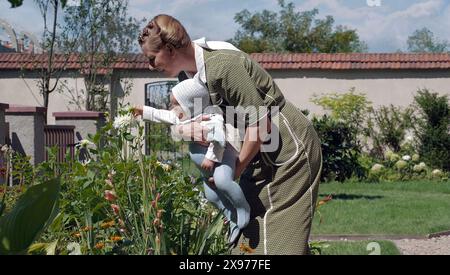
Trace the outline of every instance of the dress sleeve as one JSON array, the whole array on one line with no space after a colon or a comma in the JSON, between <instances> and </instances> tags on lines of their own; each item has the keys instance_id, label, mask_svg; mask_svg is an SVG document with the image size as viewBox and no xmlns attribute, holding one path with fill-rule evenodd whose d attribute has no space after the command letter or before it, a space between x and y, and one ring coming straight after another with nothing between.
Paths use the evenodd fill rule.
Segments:
<instances>
[{"instance_id":1,"label":"dress sleeve","mask_svg":"<svg viewBox=\"0 0 450 275\"><path fill-rule=\"evenodd\" d=\"M179 119L174 112L170 111L171 110L158 109L151 107L147 106L143 106L143 119L145 120L154 122L159 123L165 123L175 125L180 123Z\"/></svg>"}]
</instances>

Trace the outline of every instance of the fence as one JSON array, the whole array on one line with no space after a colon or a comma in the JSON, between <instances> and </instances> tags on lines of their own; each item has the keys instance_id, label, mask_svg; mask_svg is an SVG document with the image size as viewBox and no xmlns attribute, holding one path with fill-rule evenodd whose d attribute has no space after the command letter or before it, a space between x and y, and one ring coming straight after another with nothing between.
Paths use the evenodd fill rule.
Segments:
<instances>
[{"instance_id":1,"label":"fence","mask_svg":"<svg viewBox=\"0 0 450 275\"><path fill-rule=\"evenodd\" d=\"M64 162L67 153L69 153L72 160L74 157L74 132L75 126L61 125L44 125L45 148L51 148L57 146L57 151L56 158L57 162ZM47 149L44 154L45 161L49 161L49 155Z\"/></svg>"}]
</instances>

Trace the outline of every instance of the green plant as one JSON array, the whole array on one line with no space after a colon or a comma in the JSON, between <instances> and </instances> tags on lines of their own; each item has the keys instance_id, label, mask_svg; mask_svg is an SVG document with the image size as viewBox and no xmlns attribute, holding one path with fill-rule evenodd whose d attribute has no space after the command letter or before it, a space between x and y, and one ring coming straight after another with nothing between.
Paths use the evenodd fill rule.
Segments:
<instances>
[{"instance_id":1,"label":"green plant","mask_svg":"<svg viewBox=\"0 0 450 275\"><path fill-rule=\"evenodd\" d=\"M211 254L222 254L228 252L224 236L226 229L220 214L213 208L202 201L202 189L189 176L185 175L177 162L168 163L153 155L147 156L142 153L144 137L142 124L131 116L128 109L124 109L119 112L119 117L111 120L96 134L81 142L76 149L77 156L84 150L84 160L57 164L56 167L63 180L61 196L61 213L35 246L32 253L80 254ZM50 173L51 164L47 164L43 174Z\"/></svg>"},{"instance_id":2,"label":"green plant","mask_svg":"<svg viewBox=\"0 0 450 275\"><path fill-rule=\"evenodd\" d=\"M321 119L313 118L312 122L321 139L321 143L323 159L322 179L326 181L333 181L331 180L343 181L355 175L362 177L364 172L358 161L358 158L360 154L360 147L356 140L354 132L349 125L343 122L339 122L328 116L324 115Z\"/></svg>"},{"instance_id":3,"label":"green plant","mask_svg":"<svg viewBox=\"0 0 450 275\"><path fill-rule=\"evenodd\" d=\"M399 107L396 107L391 104L390 106L383 106L378 109L371 108L367 120L366 136L370 137L372 140L372 152L375 156L382 157L384 153L385 148L391 149L395 152L400 152L402 142L405 138L406 132L412 128L412 121L411 119L413 111L410 107L403 110Z\"/></svg>"},{"instance_id":4,"label":"green plant","mask_svg":"<svg viewBox=\"0 0 450 275\"><path fill-rule=\"evenodd\" d=\"M48 225L52 222L58 211L58 202L60 183L60 179L54 179L50 181L29 187L23 195L19 199L11 211L0 217L0 254L16 254L25 253L28 248L38 237ZM2 202L7 193L8 192L4 192Z\"/></svg>"},{"instance_id":5,"label":"green plant","mask_svg":"<svg viewBox=\"0 0 450 275\"><path fill-rule=\"evenodd\" d=\"M356 90L353 86L348 93L339 94L335 93L331 93L320 97L316 96L310 100L314 103L322 107L326 110L331 112L330 115L334 120L345 122L354 133L354 138L363 133L367 113L371 106L371 102L367 100L366 96L362 93L356 94Z\"/></svg>"},{"instance_id":6,"label":"green plant","mask_svg":"<svg viewBox=\"0 0 450 275\"><path fill-rule=\"evenodd\" d=\"M419 92L415 97L415 104L418 110L414 120L416 127L415 132L419 142L418 150L420 155L422 156L426 163L438 168L450 171L450 135L449 131L450 127L450 109L447 95L440 96L436 93L431 93L426 89L417 91Z\"/></svg>"}]
</instances>

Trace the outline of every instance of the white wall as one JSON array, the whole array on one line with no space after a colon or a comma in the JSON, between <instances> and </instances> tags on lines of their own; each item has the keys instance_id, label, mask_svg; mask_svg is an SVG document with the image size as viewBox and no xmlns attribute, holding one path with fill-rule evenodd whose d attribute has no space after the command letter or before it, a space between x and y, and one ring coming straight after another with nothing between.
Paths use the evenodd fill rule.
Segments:
<instances>
[{"instance_id":1,"label":"white wall","mask_svg":"<svg viewBox=\"0 0 450 275\"><path fill-rule=\"evenodd\" d=\"M288 100L292 102L301 109L309 109L312 113L323 114L322 108L314 104L310 101L314 94L321 95L325 93L343 93L348 92L350 88L355 87L357 92L364 93L374 106L387 105L392 104L405 107L411 104L418 89L427 88L442 95L446 94L450 95L450 71L388 71L384 70L376 71L299 71L269 71Z\"/></svg>"},{"instance_id":2,"label":"white wall","mask_svg":"<svg viewBox=\"0 0 450 275\"><path fill-rule=\"evenodd\" d=\"M301 109L309 109L312 113L323 114L321 107L317 106L310 101L313 95L333 92L342 93L346 92L352 87L356 87L356 91L365 93L374 106L394 104L400 106L407 106L413 102L414 95L419 88L427 88L441 94L450 94L450 71L416 70L412 71L402 70L358 70L350 71L304 70L274 70L269 71L287 98ZM43 101L37 86L37 74L27 73L21 79L19 72L9 71L0 71L0 103L16 104L34 106L42 106ZM131 94L123 101L136 105L143 105L145 96L144 88L146 83L173 79L164 77L161 73L141 70L120 71L121 78L131 80L133 85ZM55 92L50 96L49 113L49 124L54 124L53 112L61 111L76 110L75 106L69 104L69 93L62 94ZM72 78L75 72L67 72L62 80L67 80L71 90L80 92L85 88L83 78Z\"/></svg>"}]
</instances>

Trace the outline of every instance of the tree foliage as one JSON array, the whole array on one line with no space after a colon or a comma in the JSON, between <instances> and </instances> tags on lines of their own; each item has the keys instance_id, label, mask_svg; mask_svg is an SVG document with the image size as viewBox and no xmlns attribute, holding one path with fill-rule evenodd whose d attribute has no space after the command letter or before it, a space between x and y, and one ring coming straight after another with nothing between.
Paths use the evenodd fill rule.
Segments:
<instances>
[{"instance_id":1,"label":"tree foliage","mask_svg":"<svg viewBox=\"0 0 450 275\"><path fill-rule=\"evenodd\" d=\"M86 110L104 111L108 110L108 101L109 91L105 88L105 84L111 81L110 77L112 66L120 55L131 52L137 48L136 38L138 34L141 22L128 15L128 1L118 0L83 0L76 6L66 7L64 17L64 27L61 37L63 38L61 48L68 52L75 52L79 54L78 62L83 70L85 76L86 96L80 99L84 102L77 105L85 105Z\"/></svg>"},{"instance_id":2,"label":"tree foliage","mask_svg":"<svg viewBox=\"0 0 450 275\"><path fill-rule=\"evenodd\" d=\"M356 31L341 25L334 27L335 22L333 16L328 16L324 19L316 19L319 12L316 8L309 11L297 12L293 3L286 4L284 0L279 0L278 2L281 9L278 13L273 11L265 10L252 14L247 9L237 13L234 18L241 28L237 32L231 42L236 45L242 50L249 53L256 52L294 52L317 53L362 52L368 51L365 43L361 41Z\"/></svg>"},{"instance_id":3,"label":"tree foliage","mask_svg":"<svg viewBox=\"0 0 450 275\"><path fill-rule=\"evenodd\" d=\"M407 43L408 45L408 49L410 52L423 53L425 52L430 53L441 53L446 52L450 50L450 44L445 40L440 40L434 36L433 32L427 28L417 29L410 37L409 35Z\"/></svg>"}]
</instances>

